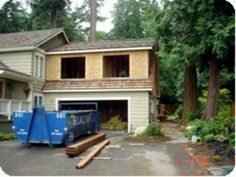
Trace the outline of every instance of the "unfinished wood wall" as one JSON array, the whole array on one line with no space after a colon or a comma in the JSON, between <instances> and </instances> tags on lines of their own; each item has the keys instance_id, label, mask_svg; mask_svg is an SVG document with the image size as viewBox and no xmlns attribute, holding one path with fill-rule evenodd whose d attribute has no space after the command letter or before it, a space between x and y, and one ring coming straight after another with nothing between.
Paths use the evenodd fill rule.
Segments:
<instances>
[{"instance_id":1,"label":"unfinished wood wall","mask_svg":"<svg viewBox=\"0 0 236 177\"><path fill-rule=\"evenodd\" d=\"M128 51L126 52L111 52L95 53L81 54L59 55L50 55L46 56L46 69L45 76L46 80L57 80L61 79L61 58L72 57L85 57L85 79L99 79L103 78L104 71L103 70L103 56L122 55L129 55L130 62L130 72L129 74L130 78L148 78L149 73L148 70L149 64L148 55L148 51Z\"/></svg>"}]
</instances>

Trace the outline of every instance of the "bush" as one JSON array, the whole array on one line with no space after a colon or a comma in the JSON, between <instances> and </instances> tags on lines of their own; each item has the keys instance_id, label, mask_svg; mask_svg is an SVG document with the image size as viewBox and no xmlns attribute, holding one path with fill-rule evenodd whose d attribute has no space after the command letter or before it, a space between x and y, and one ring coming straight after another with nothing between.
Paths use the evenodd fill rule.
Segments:
<instances>
[{"instance_id":1,"label":"bush","mask_svg":"<svg viewBox=\"0 0 236 177\"><path fill-rule=\"evenodd\" d=\"M184 131L185 136L189 137L190 139L198 127L200 128L200 132L199 135L201 140L204 141L213 141L226 142L231 146L229 147L234 148L234 137L235 139L234 130L234 118L230 116L230 102L231 104L230 96L230 92L226 89L221 89L220 91L218 111L216 117L212 118L211 119L206 121L200 120L200 114L198 118L194 120L189 122L189 125L193 128ZM202 97L199 97L200 109L199 113L203 113L204 109L206 105L207 97L207 92L203 90Z\"/></svg>"},{"instance_id":2,"label":"bush","mask_svg":"<svg viewBox=\"0 0 236 177\"><path fill-rule=\"evenodd\" d=\"M3 140L5 140L16 139L16 135L13 133L9 133L5 134L0 132L0 141Z\"/></svg>"},{"instance_id":3,"label":"bush","mask_svg":"<svg viewBox=\"0 0 236 177\"><path fill-rule=\"evenodd\" d=\"M223 158L219 155L216 155L211 158L215 161L221 161L222 159Z\"/></svg>"},{"instance_id":4,"label":"bush","mask_svg":"<svg viewBox=\"0 0 236 177\"><path fill-rule=\"evenodd\" d=\"M138 136L145 137L156 136L163 135L161 131L161 130L160 126L155 123L150 123L152 124L149 124L145 130L144 129L143 133L142 133Z\"/></svg>"}]
</instances>

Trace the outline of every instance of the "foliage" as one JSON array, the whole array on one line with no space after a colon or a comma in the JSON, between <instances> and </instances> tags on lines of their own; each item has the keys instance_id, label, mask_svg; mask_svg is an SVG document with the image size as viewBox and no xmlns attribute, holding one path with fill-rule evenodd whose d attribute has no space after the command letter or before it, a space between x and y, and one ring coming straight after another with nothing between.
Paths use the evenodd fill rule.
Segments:
<instances>
[{"instance_id":1,"label":"foliage","mask_svg":"<svg viewBox=\"0 0 236 177\"><path fill-rule=\"evenodd\" d=\"M232 125L234 125L234 121L233 117L230 116L230 104L231 102L230 93L228 89L220 89L219 100L219 106L218 110L217 115L216 117L206 121L200 120L200 117L195 117L193 121L189 122L189 125L193 127L193 128L189 130L185 130L185 135L190 138L199 126L200 128L200 135L199 133L200 138L204 141L213 141L226 142L232 147L234 147L234 140L235 136L234 132L234 128L232 128ZM199 100L201 111L203 111L206 104L207 98L207 91L203 91L202 95L203 96L199 97Z\"/></svg>"},{"instance_id":2,"label":"foliage","mask_svg":"<svg viewBox=\"0 0 236 177\"><path fill-rule=\"evenodd\" d=\"M168 117L168 120L171 120L180 119L182 115L183 110L183 106L181 105L180 104L173 114Z\"/></svg>"},{"instance_id":3,"label":"foliage","mask_svg":"<svg viewBox=\"0 0 236 177\"><path fill-rule=\"evenodd\" d=\"M13 0L9 0L4 4L0 10L0 33L18 32L23 31L30 30L30 16L22 6L21 2L20 2Z\"/></svg>"},{"instance_id":4,"label":"foliage","mask_svg":"<svg viewBox=\"0 0 236 177\"><path fill-rule=\"evenodd\" d=\"M0 140L5 140L16 139L16 135L13 133L9 133L5 134L0 132Z\"/></svg>"},{"instance_id":5,"label":"foliage","mask_svg":"<svg viewBox=\"0 0 236 177\"><path fill-rule=\"evenodd\" d=\"M222 159L223 158L219 155L215 155L211 158L215 161L221 161Z\"/></svg>"},{"instance_id":6,"label":"foliage","mask_svg":"<svg viewBox=\"0 0 236 177\"><path fill-rule=\"evenodd\" d=\"M142 132L139 136L143 137L158 136L163 135L161 131L161 130L160 126L155 123L150 123L152 124L149 124L145 130L144 129L143 134Z\"/></svg>"},{"instance_id":7,"label":"foliage","mask_svg":"<svg viewBox=\"0 0 236 177\"><path fill-rule=\"evenodd\" d=\"M112 13L113 17L113 21L114 27L111 31L110 37L116 39L138 38L140 38L144 37L144 29L142 23L142 5L141 0L118 0L114 8L115 9Z\"/></svg>"}]
</instances>

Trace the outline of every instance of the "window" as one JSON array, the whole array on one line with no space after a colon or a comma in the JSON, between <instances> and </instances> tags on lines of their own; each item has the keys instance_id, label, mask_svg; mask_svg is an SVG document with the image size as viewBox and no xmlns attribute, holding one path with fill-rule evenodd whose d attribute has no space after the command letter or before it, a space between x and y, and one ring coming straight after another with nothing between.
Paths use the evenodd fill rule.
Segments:
<instances>
[{"instance_id":1,"label":"window","mask_svg":"<svg viewBox=\"0 0 236 177\"><path fill-rule=\"evenodd\" d=\"M103 76L106 77L129 77L129 56L127 55L120 55L116 56L104 56L103 61Z\"/></svg>"},{"instance_id":2,"label":"window","mask_svg":"<svg viewBox=\"0 0 236 177\"><path fill-rule=\"evenodd\" d=\"M44 78L44 57L39 55L35 55L35 69L34 76L41 78Z\"/></svg>"},{"instance_id":3,"label":"window","mask_svg":"<svg viewBox=\"0 0 236 177\"><path fill-rule=\"evenodd\" d=\"M42 106L43 104L43 95L41 94L35 94L34 97L34 106Z\"/></svg>"},{"instance_id":4,"label":"window","mask_svg":"<svg viewBox=\"0 0 236 177\"><path fill-rule=\"evenodd\" d=\"M77 58L63 58L61 63L61 78L65 79L72 78L85 78L85 57L81 57Z\"/></svg>"}]
</instances>

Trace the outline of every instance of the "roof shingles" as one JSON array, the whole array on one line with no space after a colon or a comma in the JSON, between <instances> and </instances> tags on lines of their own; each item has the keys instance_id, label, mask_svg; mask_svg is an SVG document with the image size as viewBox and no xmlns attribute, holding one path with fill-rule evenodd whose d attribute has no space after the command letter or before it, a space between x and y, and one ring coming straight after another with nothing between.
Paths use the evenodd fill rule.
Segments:
<instances>
[{"instance_id":1,"label":"roof shingles","mask_svg":"<svg viewBox=\"0 0 236 177\"><path fill-rule=\"evenodd\" d=\"M62 31L62 28L57 28L53 29L44 30L32 31L22 32L10 33L6 33L0 34L0 49L9 48L28 47L34 47L53 35Z\"/></svg>"},{"instance_id":2,"label":"roof shingles","mask_svg":"<svg viewBox=\"0 0 236 177\"><path fill-rule=\"evenodd\" d=\"M137 39L121 40L99 41L93 42L88 42L72 43L61 46L60 47L49 50L48 52L53 52L70 51L89 50L106 49L125 48L144 47L151 47L153 48L155 44L155 41L151 38L145 38L141 39Z\"/></svg>"}]
</instances>

